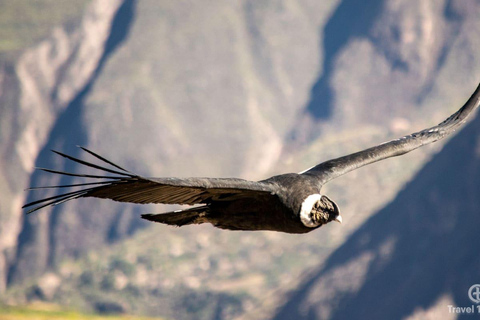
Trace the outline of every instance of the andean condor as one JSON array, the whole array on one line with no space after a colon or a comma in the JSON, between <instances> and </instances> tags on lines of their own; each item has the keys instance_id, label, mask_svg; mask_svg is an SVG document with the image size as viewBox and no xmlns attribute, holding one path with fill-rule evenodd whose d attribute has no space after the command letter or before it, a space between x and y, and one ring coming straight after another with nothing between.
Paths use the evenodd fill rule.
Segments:
<instances>
[{"instance_id":1,"label":"andean condor","mask_svg":"<svg viewBox=\"0 0 480 320\"><path fill-rule=\"evenodd\" d=\"M92 197L110 199L117 201L143 204L150 203L193 205L201 206L159 214L145 214L141 217L151 221L178 226L208 223L220 228L232 230L269 230L290 233L307 233L331 221L342 221L338 206L329 197L321 194L321 189L324 184L333 179L358 168L384 159L405 154L415 149L443 138L453 132L462 125L470 114L478 107L480 99L480 84L466 104L455 113L436 126L348 155L321 163L300 173L291 173L274 176L257 182L234 178L147 178L132 173L91 151L82 147L83 150L109 166L95 164L55 151L59 155L76 162L102 171L102 175L78 174L40 168L46 172L99 180L94 182L58 186L36 187L29 189L81 187L80 190L69 192L28 203L24 207L33 207L26 212L33 212L42 208L82 197Z\"/></svg>"}]
</instances>

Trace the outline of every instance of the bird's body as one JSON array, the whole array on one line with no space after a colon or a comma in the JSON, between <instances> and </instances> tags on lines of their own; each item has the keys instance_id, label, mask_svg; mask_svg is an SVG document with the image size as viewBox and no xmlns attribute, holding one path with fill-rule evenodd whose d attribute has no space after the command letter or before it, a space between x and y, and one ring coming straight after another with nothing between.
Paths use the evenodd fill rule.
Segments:
<instances>
[{"instance_id":1,"label":"bird's body","mask_svg":"<svg viewBox=\"0 0 480 320\"><path fill-rule=\"evenodd\" d=\"M204 206L204 215L197 220L190 221L190 223L199 223L208 222L220 228L234 230L264 230L279 231L289 233L305 233L313 230L320 225L313 227L308 227L303 224L301 220L299 214L302 204L302 199L306 199L310 194L320 194L320 187L315 180L310 177L292 173L276 176L254 184L259 185L264 185L270 192L248 197L233 197L227 200L214 200L208 206ZM162 219L167 217L163 214L158 215L144 215L143 217L149 220L167 223L169 222Z\"/></svg>"},{"instance_id":2,"label":"bird's body","mask_svg":"<svg viewBox=\"0 0 480 320\"><path fill-rule=\"evenodd\" d=\"M96 179L100 181L63 186L37 187L30 189L85 187L86 188L31 202L23 207L38 205L26 213L33 212L44 207L83 197L91 197L111 199L116 201L142 204L149 203L200 205L196 207L159 214L146 214L141 216L148 220L178 226L193 224L210 223L219 228L233 230L267 230L291 233L304 233L309 232L331 221L342 222L338 206L330 199L321 193L322 185L339 176L366 165L388 158L402 155L426 144L434 142L454 132L478 106L480 102L480 85L464 106L444 121L436 126L349 155L323 162L303 172L278 175L258 182L234 178L145 178L132 173L87 149L82 149L111 167L101 166L54 151L56 153L75 162L103 171L103 175L76 174L48 169L41 169L47 172Z\"/></svg>"}]
</instances>

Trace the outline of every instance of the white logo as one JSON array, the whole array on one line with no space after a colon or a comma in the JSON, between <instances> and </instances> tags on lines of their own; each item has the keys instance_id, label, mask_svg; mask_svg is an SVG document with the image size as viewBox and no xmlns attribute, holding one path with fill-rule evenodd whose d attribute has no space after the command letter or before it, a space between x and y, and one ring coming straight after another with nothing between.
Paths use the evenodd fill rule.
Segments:
<instances>
[{"instance_id":1,"label":"white logo","mask_svg":"<svg viewBox=\"0 0 480 320\"><path fill-rule=\"evenodd\" d=\"M468 295L471 301L478 304L479 302L480 304L480 284L475 284L471 286L468 291Z\"/></svg>"}]
</instances>

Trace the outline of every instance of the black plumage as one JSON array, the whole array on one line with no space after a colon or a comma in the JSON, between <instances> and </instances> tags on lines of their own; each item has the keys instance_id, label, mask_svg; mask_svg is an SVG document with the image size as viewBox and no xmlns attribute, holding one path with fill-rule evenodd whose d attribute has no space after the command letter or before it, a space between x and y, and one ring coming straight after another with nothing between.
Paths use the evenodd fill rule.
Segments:
<instances>
[{"instance_id":1,"label":"black plumage","mask_svg":"<svg viewBox=\"0 0 480 320\"><path fill-rule=\"evenodd\" d=\"M232 230L268 230L292 233L307 233L331 221L341 221L340 212L335 202L320 193L322 186L334 178L371 163L407 153L426 144L439 140L455 131L479 105L480 97L480 84L465 105L444 121L436 126L345 156L321 163L299 174L291 173L279 175L257 182L234 178L145 178L132 173L91 151L82 147L84 151L106 164L100 165L89 162L55 151L59 155L83 165L102 171L102 175L78 174L41 168L39 169L52 173L100 180L99 181L67 185L30 188L31 189L83 187L81 189L28 203L24 207L33 207L26 212L33 212L47 206L60 204L67 201L83 197L93 197L140 204L152 203L194 205L202 205L188 209L159 214L144 214L142 218L152 221L179 226L193 224L210 223L217 227Z\"/></svg>"}]
</instances>

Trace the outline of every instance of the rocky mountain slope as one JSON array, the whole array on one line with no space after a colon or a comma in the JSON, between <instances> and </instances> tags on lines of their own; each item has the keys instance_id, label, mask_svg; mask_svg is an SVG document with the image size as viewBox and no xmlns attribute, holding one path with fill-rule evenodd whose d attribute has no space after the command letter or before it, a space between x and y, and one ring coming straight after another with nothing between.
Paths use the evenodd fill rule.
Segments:
<instances>
[{"instance_id":1,"label":"rocky mountain slope","mask_svg":"<svg viewBox=\"0 0 480 320\"><path fill-rule=\"evenodd\" d=\"M209 252L201 245L188 250L191 260L179 259L174 269L179 270L204 261L229 261L229 252L241 252L245 242L221 240L229 234L209 228L179 230L151 224L148 231L138 217L139 212L168 210L166 208L119 205L108 201L82 200L24 217L20 208L23 202L50 193L24 194L23 189L32 185L70 181L32 172L35 166L77 171L76 166L66 164L48 151L54 148L77 156L76 144L85 145L139 174L162 176L239 176L256 180L283 171L297 172L328 158L357 150L435 123L459 107L478 82L479 60L475 58L479 45L476 35L479 6L475 1L378 1L368 9L348 0L327 2L278 0L272 1L211 2L130 0L122 1L91 1L77 2L78 11L16 51L1 56L0 179L0 292L8 288L24 293L43 284L42 279L64 279L75 271L60 268L66 262L90 255L92 249L108 250L109 245L153 233L182 236L187 246L205 232L212 243L226 243L216 252ZM328 227L304 237L249 232L242 234L243 241L265 245L249 247L247 254L253 260L232 273L209 267L191 283L198 283L183 293L203 294L206 285L215 294L226 292L239 301L238 314L261 309L268 315L278 302L272 302L272 308L262 306L261 297L296 285L298 276L317 264L372 213L388 202L441 144L401 158L363 169L334 181L324 191L339 202L347 223L341 227ZM208 284L216 279L228 284L252 275L261 291L247 288L216 290ZM288 243L288 258L271 258L279 269L271 278L267 262L253 263L266 252L283 252ZM51 300L69 288L53 286L56 290L42 297ZM171 285L160 282L155 292L169 292ZM186 284L179 278L172 288L180 288ZM166 304L175 310L173 297ZM200 303L199 307L212 307L207 303Z\"/></svg>"},{"instance_id":2,"label":"rocky mountain slope","mask_svg":"<svg viewBox=\"0 0 480 320\"><path fill-rule=\"evenodd\" d=\"M19 233L26 226L20 208L25 199L25 194L21 191L29 183L35 162L43 146L47 143L50 132L56 120L81 88L88 82L102 54L105 41L108 36L112 19L121 1L99 2L91 2L87 7L79 1L69 9L51 9L55 4L48 1L38 2L32 8L30 4L4 1L2 5L2 14L20 17L1 20L13 22L30 20L32 24L21 24L22 28L5 27L1 29L11 37L5 35L1 40L10 43L15 40L17 45L2 47L2 61L0 70L1 86L1 150L0 176L2 189L0 208L0 292L5 290L9 271L17 262L16 252L20 244ZM68 20L44 18L56 14ZM77 14L68 13L73 7L77 7ZM12 35L6 32L12 29L17 30L17 34ZM64 26L51 23L64 23Z\"/></svg>"},{"instance_id":3,"label":"rocky mountain slope","mask_svg":"<svg viewBox=\"0 0 480 320\"><path fill-rule=\"evenodd\" d=\"M467 293L470 287L478 282L480 261L476 244L480 222L479 208L480 176L480 117L478 117L450 141L439 154L426 165L393 201L368 220L350 236L348 240L329 257L321 267L310 274L290 297L288 301L279 311L275 319L421 319L456 319L458 315L449 313L448 305L463 307L472 305ZM459 315L460 320L468 315Z\"/></svg>"}]
</instances>

